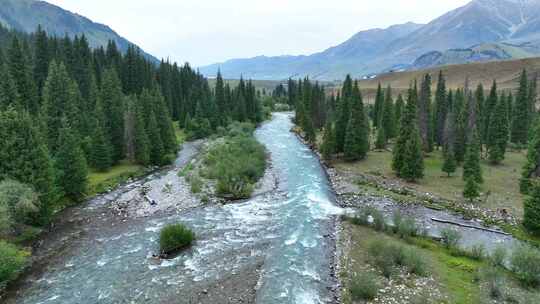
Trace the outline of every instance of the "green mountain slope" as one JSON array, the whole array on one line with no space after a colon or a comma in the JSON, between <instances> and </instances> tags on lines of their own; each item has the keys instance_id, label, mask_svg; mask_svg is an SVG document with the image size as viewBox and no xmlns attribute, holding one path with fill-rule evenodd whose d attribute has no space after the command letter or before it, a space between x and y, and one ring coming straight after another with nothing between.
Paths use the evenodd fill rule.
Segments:
<instances>
[{"instance_id":1,"label":"green mountain slope","mask_svg":"<svg viewBox=\"0 0 540 304\"><path fill-rule=\"evenodd\" d=\"M107 42L111 40L115 41L120 50L125 51L132 43L122 37L109 27L105 25L93 22L90 19L68 11L44 1L30 0L0 0L0 23L7 28L14 29L28 33L34 32L39 24L50 34L60 36L68 35L71 37L84 34L92 47L106 46ZM146 57L157 62L156 58L146 53Z\"/></svg>"}]
</instances>

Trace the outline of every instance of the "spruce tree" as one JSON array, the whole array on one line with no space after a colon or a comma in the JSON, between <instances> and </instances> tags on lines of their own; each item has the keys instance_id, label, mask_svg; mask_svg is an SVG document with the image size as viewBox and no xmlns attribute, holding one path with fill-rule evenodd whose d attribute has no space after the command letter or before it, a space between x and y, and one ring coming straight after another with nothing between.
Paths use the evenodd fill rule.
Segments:
<instances>
[{"instance_id":1,"label":"spruce tree","mask_svg":"<svg viewBox=\"0 0 540 304\"><path fill-rule=\"evenodd\" d=\"M485 109L486 106L485 103L484 88L482 84L483 83L479 83L475 92L474 97L476 102L477 108L477 119L476 123L477 129L479 133L480 145L482 151L483 146L486 142L487 134L483 134L486 130L483 125L485 121L485 114L486 116Z\"/></svg>"},{"instance_id":2,"label":"spruce tree","mask_svg":"<svg viewBox=\"0 0 540 304\"><path fill-rule=\"evenodd\" d=\"M107 171L111 167L112 161L111 159L110 142L109 142L105 132L105 116L103 112L103 108L99 99L95 111L94 133L91 139L91 144L89 156L89 163L91 166L99 171Z\"/></svg>"},{"instance_id":3,"label":"spruce tree","mask_svg":"<svg viewBox=\"0 0 540 304\"><path fill-rule=\"evenodd\" d=\"M161 137L161 136L156 118L153 113L149 113L149 118L147 128L147 135L149 139L150 147L149 148L150 163L154 165L161 165L163 161L164 151L163 143Z\"/></svg>"},{"instance_id":4,"label":"spruce tree","mask_svg":"<svg viewBox=\"0 0 540 304\"><path fill-rule=\"evenodd\" d=\"M7 53L8 60L7 60L9 71L15 83L18 93L25 108L28 111L32 114L37 114L39 109L37 90L35 83L31 75L31 69L28 57L29 54L25 53L18 38L14 37Z\"/></svg>"},{"instance_id":5,"label":"spruce tree","mask_svg":"<svg viewBox=\"0 0 540 304\"><path fill-rule=\"evenodd\" d=\"M463 180L466 181L472 178L476 183L481 184L483 183L482 169L480 163L480 155L479 140L478 135L476 130L473 130L472 135L468 143L467 151L465 157L465 161L463 165Z\"/></svg>"},{"instance_id":6,"label":"spruce tree","mask_svg":"<svg viewBox=\"0 0 540 304\"><path fill-rule=\"evenodd\" d=\"M385 99L381 84L379 82L378 86L373 110L373 127L378 128L381 122L383 109L384 105L384 99Z\"/></svg>"},{"instance_id":7,"label":"spruce tree","mask_svg":"<svg viewBox=\"0 0 540 304\"><path fill-rule=\"evenodd\" d=\"M0 63L0 110L5 110L11 105L20 108L24 108L24 105L22 103L14 81L9 72L6 66Z\"/></svg>"},{"instance_id":8,"label":"spruce tree","mask_svg":"<svg viewBox=\"0 0 540 304\"><path fill-rule=\"evenodd\" d=\"M510 139L512 143L523 145L527 143L528 135L530 112L530 107L528 83L527 73L524 69L520 78L518 93L513 111L510 132Z\"/></svg>"},{"instance_id":9,"label":"spruce tree","mask_svg":"<svg viewBox=\"0 0 540 304\"><path fill-rule=\"evenodd\" d=\"M384 130L385 140L393 138L396 136L396 123L395 119L394 106L392 98L392 90L389 85L385 94L385 99L382 110L382 115L381 126Z\"/></svg>"},{"instance_id":10,"label":"spruce tree","mask_svg":"<svg viewBox=\"0 0 540 304\"><path fill-rule=\"evenodd\" d=\"M524 204L524 219L523 224L527 230L531 232L536 235L540 235L540 185L537 181L531 184L530 195L525 201Z\"/></svg>"},{"instance_id":11,"label":"spruce tree","mask_svg":"<svg viewBox=\"0 0 540 304\"><path fill-rule=\"evenodd\" d=\"M444 149L443 153L444 161L442 168L442 171L448 174L448 178L449 177L454 173L455 173L457 168L457 164L455 160L455 157L452 144L447 147L449 148Z\"/></svg>"},{"instance_id":12,"label":"spruce tree","mask_svg":"<svg viewBox=\"0 0 540 304\"><path fill-rule=\"evenodd\" d=\"M431 78L430 74L426 74L423 78L421 83L420 94L418 100L418 125L422 141L423 149L426 152L431 152L433 148L432 132L431 127L432 126L431 121Z\"/></svg>"},{"instance_id":13,"label":"spruce tree","mask_svg":"<svg viewBox=\"0 0 540 304\"><path fill-rule=\"evenodd\" d=\"M140 164L145 166L150 163L150 141L146 129L143 108L138 104L135 108L134 138L135 156L135 160ZM190 126L191 122L190 122L189 113L186 117L187 125ZM187 133L191 130L186 129Z\"/></svg>"},{"instance_id":14,"label":"spruce tree","mask_svg":"<svg viewBox=\"0 0 540 304\"><path fill-rule=\"evenodd\" d=\"M497 90L497 84L495 80L494 80L490 90L490 93L488 97L485 101L483 116L484 121L482 127L484 129L483 134L485 137L483 140L486 144L488 139L489 134L490 120L493 112L499 100Z\"/></svg>"},{"instance_id":15,"label":"spruce tree","mask_svg":"<svg viewBox=\"0 0 540 304\"><path fill-rule=\"evenodd\" d=\"M479 186L475 179L472 177L466 180L465 187L463 193L464 198L468 199L471 203L475 200L474 199L478 198L480 194L479 191Z\"/></svg>"},{"instance_id":16,"label":"spruce tree","mask_svg":"<svg viewBox=\"0 0 540 304\"><path fill-rule=\"evenodd\" d=\"M437 146L443 146L443 141L444 129L446 120L446 116L448 112L447 99L446 81L441 70L438 77L437 88L435 96L435 103L434 126L434 141Z\"/></svg>"},{"instance_id":17,"label":"spruce tree","mask_svg":"<svg viewBox=\"0 0 540 304\"><path fill-rule=\"evenodd\" d=\"M33 74L38 90L39 96L41 96L43 87L48 74L48 71L51 58L49 42L46 32L42 29L41 25L38 25L38 28L35 34L35 44L34 61Z\"/></svg>"},{"instance_id":18,"label":"spruce tree","mask_svg":"<svg viewBox=\"0 0 540 304\"><path fill-rule=\"evenodd\" d=\"M86 160L78 138L76 133L69 124L68 119L64 118L62 120L62 126L59 132L59 144L57 153L55 157L55 166L58 173L58 178L59 184L66 196L75 201L79 201L84 197L87 185L87 178L88 172Z\"/></svg>"},{"instance_id":19,"label":"spruce tree","mask_svg":"<svg viewBox=\"0 0 540 304\"><path fill-rule=\"evenodd\" d=\"M385 130L386 129L382 127L377 130L377 135L375 143L375 148L381 150L386 148L387 144L387 140Z\"/></svg>"},{"instance_id":20,"label":"spruce tree","mask_svg":"<svg viewBox=\"0 0 540 304\"><path fill-rule=\"evenodd\" d=\"M120 81L115 70L110 68L104 71L100 98L102 102L105 115L105 126L107 135L112 148L111 150L113 163L115 163L122 159L124 155L124 136L125 132L124 125L124 98Z\"/></svg>"},{"instance_id":21,"label":"spruce tree","mask_svg":"<svg viewBox=\"0 0 540 304\"><path fill-rule=\"evenodd\" d=\"M527 160L522 170L522 175L520 181L520 191L523 195L529 193L531 186L536 178L540 177L540 120L536 120L532 139L529 143L527 155Z\"/></svg>"},{"instance_id":22,"label":"spruce tree","mask_svg":"<svg viewBox=\"0 0 540 304\"><path fill-rule=\"evenodd\" d=\"M323 137L323 142L321 146L321 151L322 155L325 160L330 160L332 157L336 152L336 144L334 128L332 123L329 119L325 125Z\"/></svg>"},{"instance_id":23,"label":"spruce tree","mask_svg":"<svg viewBox=\"0 0 540 304\"><path fill-rule=\"evenodd\" d=\"M401 121L403 110L405 106L404 103L403 96L400 94L399 93L395 106L395 112L396 132L396 137L398 132L397 132L399 129Z\"/></svg>"},{"instance_id":24,"label":"spruce tree","mask_svg":"<svg viewBox=\"0 0 540 304\"><path fill-rule=\"evenodd\" d=\"M369 149L369 123L367 120L367 116L365 112L362 97L358 87L358 82L355 82L351 101L351 113L346 135L344 149L345 159L348 161L357 161L365 158Z\"/></svg>"},{"instance_id":25,"label":"spruce tree","mask_svg":"<svg viewBox=\"0 0 540 304\"><path fill-rule=\"evenodd\" d=\"M416 82L409 89L408 93L407 104L402 116L400 126L399 135L393 150L393 155L392 168L398 177L404 178L409 181L415 181L423 177L424 164L423 159L422 144L419 131L417 125L418 121L417 116L417 102L418 96Z\"/></svg>"},{"instance_id":26,"label":"spruce tree","mask_svg":"<svg viewBox=\"0 0 540 304\"><path fill-rule=\"evenodd\" d=\"M336 135L337 153L344 152L345 139L347 132L347 127L351 115L350 106L352 94L352 78L348 74L343 85L341 98L340 96L337 109L337 119L335 129Z\"/></svg>"},{"instance_id":27,"label":"spruce tree","mask_svg":"<svg viewBox=\"0 0 540 304\"><path fill-rule=\"evenodd\" d=\"M454 142L454 149L457 163L460 163L464 161L466 152L467 134L467 110L465 106L464 99L463 90L457 90L454 100L453 107L455 121L454 122L455 127Z\"/></svg>"},{"instance_id":28,"label":"spruce tree","mask_svg":"<svg viewBox=\"0 0 540 304\"><path fill-rule=\"evenodd\" d=\"M498 164L504 159L508 140L508 127L506 98L503 94L491 114L490 123L488 130L487 143L488 160L493 164Z\"/></svg>"}]
</instances>

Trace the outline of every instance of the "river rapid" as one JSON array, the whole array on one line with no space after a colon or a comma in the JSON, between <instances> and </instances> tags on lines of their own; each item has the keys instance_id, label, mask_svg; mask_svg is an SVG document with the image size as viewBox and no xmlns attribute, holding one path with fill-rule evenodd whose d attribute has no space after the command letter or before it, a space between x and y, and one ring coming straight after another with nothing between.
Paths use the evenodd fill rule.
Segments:
<instances>
[{"instance_id":1,"label":"river rapid","mask_svg":"<svg viewBox=\"0 0 540 304\"><path fill-rule=\"evenodd\" d=\"M125 185L111 194L95 198L71 212L77 217L43 245L47 249L47 242L61 242L63 246L56 246L50 258L40 269L21 281L8 299L8 303L34 304L65 303L233 303L336 303L336 281L333 271L335 247L335 220L343 210L335 205L335 199L326 175L317 158L290 130L292 126L289 114L279 113L256 130L256 138L265 145L271 156L271 165L279 182L276 190L243 202L225 205L201 206L182 211L131 219L116 220L105 212L107 205L129 190L143 185L145 181ZM171 260L156 260L151 256L157 252L159 231L165 224L181 222L193 229L198 238L193 247ZM204 295L221 289L220 300L205 300ZM248 289L246 297L233 302L233 291L244 292ZM172 174L165 172L149 179L163 179ZM178 164L171 171L178 171Z\"/></svg>"}]
</instances>

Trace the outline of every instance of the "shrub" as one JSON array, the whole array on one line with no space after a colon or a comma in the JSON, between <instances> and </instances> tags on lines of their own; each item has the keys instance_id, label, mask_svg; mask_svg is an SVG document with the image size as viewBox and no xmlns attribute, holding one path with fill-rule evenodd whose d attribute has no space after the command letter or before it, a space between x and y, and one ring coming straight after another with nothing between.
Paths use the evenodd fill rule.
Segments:
<instances>
[{"instance_id":1,"label":"shrub","mask_svg":"<svg viewBox=\"0 0 540 304\"><path fill-rule=\"evenodd\" d=\"M441 230L441 240L444 246L448 249L457 249L458 244L461 239L461 235L458 231L448 228L444 228L446 229Z\"/></svg>"},{"instance_id":2,"label":"shrub","mask_svg":"<svg viewBox=\"0 0 540 304\"><path fill-rule=\"evenodd\" d=\"M160 252L163 254L168 254L184 248L190 245L193 241L195 237L194 233L188 228L181 224L171 224L173 225L168 225L161 230L159 243L160 247Z\"/></svg>"},{"instance_id":3,"label":"shrub","mask_svg":"<svg viewBox=\"0 0 540 304\"><path fill-rule=\"evenodd\" d=\"M20 250L15 246L4 241L0 241L0 288L4 285L9 281L15 279L22 270L26 264L28 253Z\"/></svg>"},{"instance_id":4,"label":"shrub","mask_svg":"<svg viewBox=\"0 0 540 304\"><path fill-rule=\"evenodd\" d=\"M375 209L374 208L371 215L373 218L373 225L376 231L385 231L386 229L386 223L383 214L379 211Z\"/></svg>"},{"instance_id":5,"label":"shrub","mask_svg":"<svg viewBox=\"0 0 540 304\"><path fill-rule=\"evenodd\" d=\"M399 244L389 243L382 240L377 240L370 243L368 247L368 254L371 259L373 264L380 270L385 277L389 278L394 272L394 266L402 266L406 268L408 272L422 276L424 276L428 273L428 269L426 261L426 257L417 250L413 248L408 248Z\"/></svg>"},{"instance_id":6,"label":"shrub","mask_svg":"<svg viewBox=\"0 0 540 304\"><path fill-rule=\"evenodd\" d=\"M526 284L526 285L535 287L540 285L540 255L539 251L527 245L520 245L513 253L511 259L511 270L515 273L522 283Z\"/></svg>"},{"instance_id":7,"label":"shrub","mask_svg":"<svg viewBox=\"0 0 540 304\"><path fill-rule=\"evenodd\" d=\"M372 262L382 273L387 278L391 277L394 272L395 256L395 247L388 244L381 240L376 240L371 243L368 247L368 253Z\"/></svg>"},{"instance_id":8,"label":"shrub","mask_svg":"<svg viewBox=\"0 0 540 304\"><path fill-rule=\"evenodd\" d=\"M403 217L400 211L398 210L393 213L393 231L394 233L398 233L399 229L400 224L401 225L403 218Z\"/></svg>"},{"instance_id":9,"label":"shrub","mask_svg":"<svg viewBox=\"0 0 540 304\"><path fill-rule=\"evenodd\" d=\"M507 249L501 246L497 246L489 257L489 262L492 266L503 267L505 266L505 261L507 254Z\"/></svg>"},{"instance_id":10,"label":"shrub","mask_svg":"<svg viewBox=\"0 0 540 304\"><path fill-rule=\"evenodd\" d=\"M359 300L371 300L375 298L379 290L379 286L376 279L374 275L370 273L362 273L353 278L351 282L350 290L352 298L356 301Z\"/></svg>"},{"instance_id":11,"label":"shrub","mask_svg":"<svg viewBox=\"0 0 540 304\"><path fill-rule=\"evenodd\" d=\"M475 260L482 260L485 256L485 248L483 244L478 244L473 246L472 246L469 252L469 257Z\"/></svg>"},{"instance_id":12,"label":"shrub","mask_svg":"<svg viewBox=\"0 0 540 304\"><path fill-rule=\"evenodd\" d=\"M401 221L401 222L397 229L398 231L398 235L402 238L414 237L418 235L419 228L418 227L415 220L412 218L408 217Z\"/></svg>"},{"instance_id":13,"label":"shrub","mask_svg":"<svg viewBox=\"0 0 540 304\"><path fill-rule=\"evenodd\" d=\"M405 250L404 261L404 265L409 273L412 273L421 276L425 276L429 273L426 261L426 257L417 250L412 248L410 248Z\"/></svg>"},{"instance_id":14,"label":"shrub","mask_svg":"<svg viewBox=\"0 0 540 304\"><path fill-rule=\"evenodd\" d=\"M7 209L10 219L17 223L31 224L35 222L34 218L39 211L40 205L38 196L32 188L24 184L11 180L5 180L0 183L0 205L3 205L2 209Z\"/></svg>"},{"instance_id":15,"label":"shrub","mask_svg":"<svg viewBox=\"0 0 540 304\"><path fill-rule=\"evenodd\" d=\"M489 296L494 299L501 299L504 294L504 286L506 286L506 281L504 275L497 268L491 267L481 269L479 274L481 279L486 282L488 290Z\"/></svg>"},{"instance_id":16,"label":"shrub","mask_svg":"<svg viewBox=\"0 0 540 304\"><path fill-rule=\"evenodd\" d=\"M195 193L200 193L202 190L203 183L199 176L193 176L189 179L191 190L191 192L197 194Z\"/></svg>"},{"instance_id":17,"label":"shrub","mask_svg":"<svg viewBox=\"0 0 540 304\"><path fill-rule=\"evenodd\" d=\"M207 153L205 160L206 169L204 173L208 178L217 180L217 193L223 196L227 196L236 199L249 197L253 190L253 186L263 175L266 168L266 152L264 147L255 139L251 136L252 128L250 125L239 124L232 127L230 134L234 134L234 137L228 137L225 142L214 147Z\"/></svg>"}]
</instances>

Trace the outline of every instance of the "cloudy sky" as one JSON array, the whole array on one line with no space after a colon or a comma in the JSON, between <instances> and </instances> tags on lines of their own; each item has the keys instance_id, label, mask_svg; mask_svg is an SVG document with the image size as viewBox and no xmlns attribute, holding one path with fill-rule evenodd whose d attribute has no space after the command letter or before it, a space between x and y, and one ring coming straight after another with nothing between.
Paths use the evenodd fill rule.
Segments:
<instances>
[{"instance_id":1,"label":"cloudy sky","mask_svg":"<svg viewBox=\"0 0 540 304\"><path fill-rule=\"evenodd\" d=\"M157 57L170 57L173 61L183 62L188 61L196 66L219 62L233 58L253 57L259 55L308 54L320 51L343 42L358 31L412 21L420 23L425 23L450 10L466 4L470 0L330 0L151 0L47 0L47 1L90 18L94 21L107 24L121 35Z\"/></svg>"}]
</instances>

